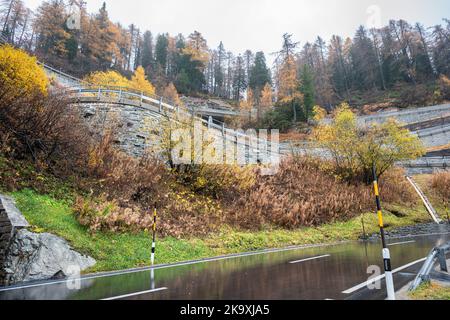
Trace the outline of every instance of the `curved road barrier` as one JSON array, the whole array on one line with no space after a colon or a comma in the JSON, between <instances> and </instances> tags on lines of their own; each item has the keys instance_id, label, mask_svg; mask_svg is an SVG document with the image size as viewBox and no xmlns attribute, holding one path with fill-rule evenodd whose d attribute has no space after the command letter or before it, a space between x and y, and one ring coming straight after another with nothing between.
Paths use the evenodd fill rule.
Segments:
<instances>
[{"instance_id":1,"label":"curved road barrier","mask_svg":"<svg viewBox=\"0 0 450 320\"><path fill-rule=\"evenodd\" d=\"M413 291L417 289L422 283L430 281L430 274L436 260L438 259L440 264L440 268L442 272L447 272L448 274L448 269L446 259L446 255L450 250L450 242L445 245L438 247L434 248L426 259L424 264L411 286L410 285L409 291Z\"/></svg>"}]
</instances>

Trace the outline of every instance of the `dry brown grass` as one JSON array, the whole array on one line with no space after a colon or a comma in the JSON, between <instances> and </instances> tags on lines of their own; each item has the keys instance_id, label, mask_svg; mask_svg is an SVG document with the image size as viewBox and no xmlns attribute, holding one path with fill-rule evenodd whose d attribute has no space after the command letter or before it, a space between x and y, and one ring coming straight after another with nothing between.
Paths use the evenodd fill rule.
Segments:
<instances>
[{"instance_id":1,"label":"dry brown grass","mask_svg":"<svg viewBox=\"0 0 450 320\"><path fill-rule=\"evenodd\" d=\"M109 135L91 152L90 173L101 182L93 199L78 198L74 207L80 223L89 227L92 232L103 230L118 232L150 230L152 223L152 209L157 208L159 215L159 233L176 237L205 235L227 224L244 229L261 229L268 225L290 229L306 226L317 226L325 223L347 220L363 212L373 209L374 203L372 188L362 183L350 184L322 171L323 166L316 158L296 157L282 163L278 173L273 176L260 176L253 167L241 168L233 166L206 166L186 168L182 172L170 171L154 159L134 159L110 147ZM414 202L414 196L401 170L390 170L381 181L381 190L384 201L392 203L399 202Z\"/></svg>"},{"instance_id":2,"label":"dry brown grass","mask_svg":"<svg viewBox=\"0 0 450 320\"><path fill-rule=\"evenodd\" d=\"M443 172L435 174L433 176L431 180L431 186L436 193L447 205L448 206L450 202L450 172L446 171L448 172Z\"/></svg>"},{"instance_id":3,"label":"dry brown grass","mask_svg":"<svg viewBox=\"0 0 450 320\"><path fill-rule=\"evenodd\" d=\"M361 183L355 184L349 184L321 171L317 159L301 158L296 158L283 162L278 173L270 177L259 177L257 181L251 190L239 196L228 216L230 222L244 228L260 228L268 224L290 229L305 226L315 226L330 222L347 220L362 212L373 209L374 201L371 187ZM413 195L400 171L392 171L381 180L381 192L385 201L394 202L407 202L413 200Z\"/></svg>"}]
</instances>

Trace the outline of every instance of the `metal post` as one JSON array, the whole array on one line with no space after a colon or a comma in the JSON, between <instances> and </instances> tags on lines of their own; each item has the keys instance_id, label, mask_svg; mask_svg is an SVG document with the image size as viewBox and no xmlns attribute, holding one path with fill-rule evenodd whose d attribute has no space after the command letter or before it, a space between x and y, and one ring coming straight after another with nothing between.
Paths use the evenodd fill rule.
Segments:
<instances>
[{"instance_id":1,"label":"metal post","mask_svg":"<svg viewBox=\"0 0 450 320\"><path fill-rule=\"evenodd\" d=\"M441 271L446 272L448 273L448 269L447 265L445 249L440 248L438 252L438 257L440 265Z\"/></svg>"},{"instance_id":2,"label":"metal post","mask_svg":"<svg viewBox=\"0 0 450 320\"><path fill-rule=\"evenodd\" d=\"M153 267L154 263L154 260L156 244L156 227L157 215L157 211L155 207L154 212L154 219L152 228L153 232L152 239L151 259L151 264Z\"/></svg>"},{"instance_id":3,"label":"metal post","mask_svg":"<svg viewBox=\"0 0 450 320\"><path fill-rule=\"evenodd\" d=\"M159 104L159 113L162 113L162 99L164 98L160 97Z\"/></svg>"},{"instance_id":4,"label":"metal post","mask_svg":"<svg viewBox=\"0 0 450 320\"><path fill-rule=\"evenodd\" d=\"M98 97L97 97L99 101L101 98L101 88L99 88L98 91Z\"/></svg>"},{"instance_id":5,"label":"metal post","mask_svg":"<svg viewBox=\"0 0 450 320\"><path fill-rule=\"evenodd\" d=\"M143 96L144 96L143 92L141 92L140 103L141 107L143 103Z\"/></svg>"},{"instance_id":6,"label":"metal post","mask_svg":"<svg viewBox=\"0 0 450 320\"><path fill-rule=\"evenodd\" d=\"M213 123L213 119L212 116L209 116L208 119L208 129L211 129Z\"/></svg>"},{"instance_id":7,"label":"metal post","mask_svg":"<svg viewBox=\"0 0 450 320\"><path fill-rule=\"evenodd\" d=\"M366 240L367 238L367 236L365 228L364 215L363 215L361 219L362 225L363 236L363 240Z\"/></svg>"},{"instance_id":8,"label":"metal post","mask_svg":"<svg viewBox=\"0 0 450 320\"><path fill-rule=\"evenodd\" d=\"M383 250L382 249L383 257L385 274L386 282L387 296L388 300L396 300L393 279L391 263L390 252L387 246L385 236L383 218L380 197L378 183L378 179L376 171L376 166L374 163L373 168L374 188L376 199L377 211L379 224Z\"/></svg>"}]
</instances>

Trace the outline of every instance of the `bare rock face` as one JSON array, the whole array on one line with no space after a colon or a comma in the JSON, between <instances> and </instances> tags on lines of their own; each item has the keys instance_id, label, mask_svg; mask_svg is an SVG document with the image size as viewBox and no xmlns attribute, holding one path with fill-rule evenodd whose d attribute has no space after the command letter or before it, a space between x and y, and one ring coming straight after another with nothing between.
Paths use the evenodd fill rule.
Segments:
<instances>
[{"instance_id":1,"label":"bare rock face","mask_svg":"<svg viewBox=\"0 0 450 320\"><path fill-rule=\"evenodd\" d=\"M54 235L46 233L41 234L33 233L27 230L28 224L23 216L15 206L13 199L0 195L0 225L2 229L0 233L0 285L11 285L23 282L46 280L78 275L82 271L93 266L96 262L93 258L83 255L71 249L70 245L64 240Z\"/></svg>"},{"instance_id":2,"label":"bare rock face","mask_svg":"<svg viewBox=\"0 0 450 320\"><path fill-rule=\"evenodd\" d=\"M10 285L16 283L60 278L64 278L73 274L73 272L84 270L95 265L96 261L88 256L84 256L79 253L72 250L66 241L56 236L47 233L41 234L32 233L27 230L23 229L16 233L10 245L4 266L6 284Z\"/></svg>"}]
</instances>

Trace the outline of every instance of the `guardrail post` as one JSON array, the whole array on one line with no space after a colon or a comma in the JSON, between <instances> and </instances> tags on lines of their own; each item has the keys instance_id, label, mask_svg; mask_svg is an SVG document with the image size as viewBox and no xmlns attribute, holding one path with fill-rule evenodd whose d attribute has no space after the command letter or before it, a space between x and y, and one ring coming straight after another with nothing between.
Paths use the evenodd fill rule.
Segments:
<instances>
[{"instance_id":1,"label":"guardrail post","mask_svg":"<svg viewBox=\"0 0 450 320\"><path fill-rule=\"evenodd\" d=\"M123 100L122 99L122 89L121 87L119 94L119 101Z\"/></svg>"},{"instance_id":2,"label":"guardrail post","mask_svg":"<svg viewBox=\"0 0 450 320\"><path fill-rule=\"evenodd\" d=\"M445 250L441 248L440 248L438 252L438 257L440 265L441 271L446 272L448 273L448 269L447 264Z\"/></svg>"},{"instance_id":3,"label":"guardrail post","mask_svg":"<svg viewBox=\"0 0 450 320\"><path fill-rule=\"evenodd\" d=\"M163 98L161 97L160 96L159 105L159 112L162 113L162 102Z\"/></svg>"},{"instance_id":4,"label":"guardrail post","mask_svg":"<svg viewBox=\"0 0 450 320\"><path fill-rule=\"evenodd\" d=\"M98 95L97 99L100 100L101 98L101 88L99 88L98 91Z\"/></svg>"},{"instance_id":5,"label":"guardrail post","mask_svg":"<svg viewBox=\"0 0 450 320\"><path fill-rule=\"evenodd\" d=\"M213 119L212 116L209 116L208 119L208 129L211 129L213 123Z\"/></svg>"},{"instance_id":6,"label":"guardrail post","mask_svg":"<svg viewBox=\"0 0 450 320\"><path fill-rule=\"evenodd\" d=\"M144 95L143 92L141 92L140 103L141 107L143 103L143 99Z\"/></svg>"}]
</instances>

